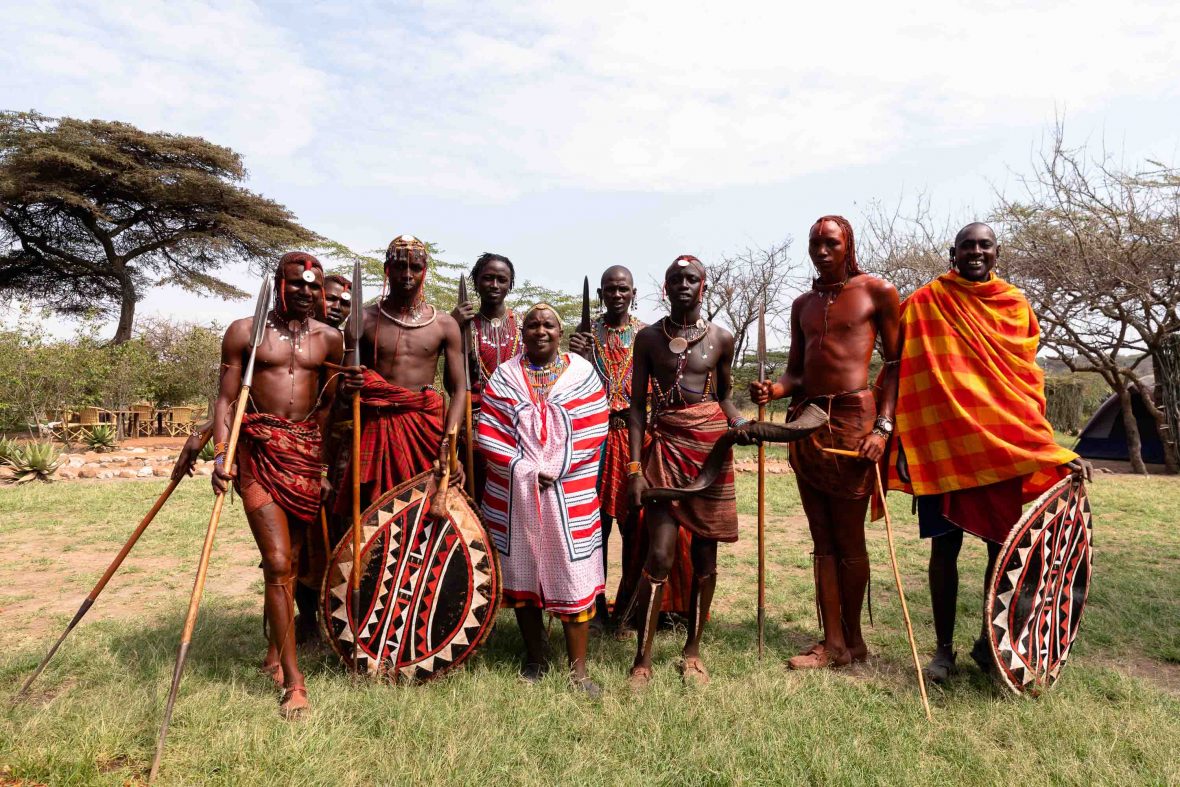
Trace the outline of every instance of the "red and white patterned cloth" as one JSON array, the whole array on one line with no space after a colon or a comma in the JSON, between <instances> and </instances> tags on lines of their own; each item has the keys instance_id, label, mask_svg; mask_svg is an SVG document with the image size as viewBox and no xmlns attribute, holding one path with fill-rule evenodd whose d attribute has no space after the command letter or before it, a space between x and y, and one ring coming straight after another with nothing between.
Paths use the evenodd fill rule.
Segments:
<instances>
[{"instance_id":1,"label":"red and white patterned cloth","mask_svg":"<svg viewBox=\"0 0 1180 787\"><path fill-rule=\"evenodd\" d=\"M506 602L530 602L558 614L573 614L589 608L604 587L601 547L600 505L596 489L599 455L609 427L606 395L595 369L581 357L570 354L568 367L554 384L546 399L534 401L520 357L504 362L494 371L484 391L477 436L479 448L486 458L488 471L482 506L485 522L499 553ZM538 474L542 472L557 479L544 493L539 491Z\"/></svg>"}]
</instances>

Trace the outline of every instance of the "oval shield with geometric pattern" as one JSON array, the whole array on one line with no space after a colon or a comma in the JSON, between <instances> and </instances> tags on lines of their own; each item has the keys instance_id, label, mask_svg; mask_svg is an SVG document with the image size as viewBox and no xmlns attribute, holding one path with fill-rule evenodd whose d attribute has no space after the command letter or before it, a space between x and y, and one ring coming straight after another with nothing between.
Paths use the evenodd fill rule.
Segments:
<instances>
[{"instance_id":1,"label":"oval shield with geometric pattern","mask_svg":"<svg viewBox=\"0 0 1180 787\"><path fill-rule=\"evenodd\" d=\"M440 522L427 517L429 470L379 497L362 515L362 569L359 594L361 626L357 626L352 613L352 536L347 532L334 550L324 580L322 595L324 629L331 646L349 666L354 662L354 633L359 628L358 670L400 681L422 681L435 678L463 663L486 638L493 626L499 603L501 586L496 551L463 490L451 486L447 498L448 519Z\"/></svg>"},{"instance_id":2,"label":"oval shield with geometric pattern","mask_svg":"<svg viewBox=\"0 0 1180 787\"><path fill-rule=\"evenodd\" d=\"M1071 476L1061 481L1036 500L1009 534L999 555L989 589L985 611L991 648L1001 681L1016 693L1037 696L1057 680L1075 640L1088 595L1092 566L1091 513L1084 482Z\"/></svg>"}]
</instances>

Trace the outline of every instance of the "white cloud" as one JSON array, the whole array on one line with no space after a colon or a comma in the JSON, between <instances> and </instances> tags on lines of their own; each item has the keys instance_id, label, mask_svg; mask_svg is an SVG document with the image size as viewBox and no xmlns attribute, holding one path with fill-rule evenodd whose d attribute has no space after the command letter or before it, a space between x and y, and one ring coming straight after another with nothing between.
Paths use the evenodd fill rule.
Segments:
<instances>
[{"instance_id":1,"label":"white cloud","mask_svg":"<svg viewBox=\"0 0 1180 787\"><path fill-rule=\"evenodd\" d=\"M1180 5L1131 0L1112 13L1108 3L1087 0L1033 4L920 2L831 5L771 3L557 3L465 4L449 2L391 6L382 3L259 6L248 2L128 2L90 10L58 0L47 8L12 10L26 33L1 57L8 100L56 113L123 118L142 125L203 134L240 150L267 182L384 187L400 192L497 200L554 188L687 192L737 185L782 182L803 174L879 161L901 151L980 141L1000 128L1043 124L1057 111L1086 112L1121 97L1176 99Z\"/></svg>"}]
</instances>

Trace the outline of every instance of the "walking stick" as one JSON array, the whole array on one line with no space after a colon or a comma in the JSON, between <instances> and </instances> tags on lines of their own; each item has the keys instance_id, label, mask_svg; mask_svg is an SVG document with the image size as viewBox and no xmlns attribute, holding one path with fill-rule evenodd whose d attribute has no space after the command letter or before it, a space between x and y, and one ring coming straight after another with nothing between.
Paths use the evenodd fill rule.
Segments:
<instances>
[{"instance_id":1,"label":"walking stick","mask_svg":"<svg viewBox=\"0 0 1180 787\"><path fill-rule=\"evenodd\" d=\"M765 444L759 440L757 451L758 466L757 515L758 584L757 593L757 647L759 660L763 657L765 624L765 513L766 491L765 486L766 464ZM758 322L758 370L760 383L766 383L766 355L765 304L760 306ZM759 404L758 408L757 421L765 421L765 405Z\"/></svg>"},{"instance_id":2,"label":"walking stick","mask_svg":"<svg viewBox=\"0 0 1180 787\"><path fill-rule=\"evenodd\" d=\"M907 604L905 598L895 550L890 515L887 509L879 464L874 463L876 478L876 489L882 501L888 547L896 586L906 628L924 711L928 721L932 720L925 683ZM825 452L840 455L860 458L859 451L831 448L823 448Z\"/></svg>"},{"instance_id":3,"label":"walking stick","mask_svg":"<svg viewBox=\"0 0 1180 787\"><path fill-rule=\"evenodd\" d=\"M465 448L464 466L465 472L465 487L468 495L473 501L475 497L474 456L474 444L470 364L471 342L470 324L463 327L461 335L462 343L464 380L466 385L464 422ZM458 299L460 304L467 302L468 298L466 283L466 275L462 275L459 282Z\"/></svg>"},{"instance_id":4,"label":"walking stick","mask_svg":"<svg viewBox=\"0 0 1180 787\"><path fill-rule=\"evenodd\" d=\"M359 592L361 575L361 560L362 540L360 487L361 483L361 404L360 391L353 395L352 414L351 478L352 486L352 542L351 599L353 646L353 672L359 672L359 633L361 629ZM350 314L348 328L353 344L353 365L359 367L361 363L361 341L363 329L363 305L361 267L359 260L354 262L352 286L353 299L356 304Z\"/></svg>"},{"instance_id":5,"label":"walking stick","mask_svg":"<svg viewBox=\"0 0 1180 787\"><path fill-rule=\"evenodd\" d=\"M211 514L183 627L172 680L158 737L157 746L149 776L149 782L154 781L158 774L168 730L173 711L199 608L217 529L226 496L224 491L216 496ZM268 275L264 280L256 305L249 358L244 370L241 386L230 430L224 465L227 469L232 467L235 458L242 420L248 403L257 350L265 335L267 313L270 307L273 281Z\"/></svg>"}]
</instances>

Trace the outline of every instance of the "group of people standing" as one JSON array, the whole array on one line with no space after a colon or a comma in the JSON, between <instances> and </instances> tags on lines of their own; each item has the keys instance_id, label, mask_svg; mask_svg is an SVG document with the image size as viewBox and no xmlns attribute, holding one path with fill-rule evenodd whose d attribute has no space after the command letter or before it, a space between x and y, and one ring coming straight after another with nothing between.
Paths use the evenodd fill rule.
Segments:
<instances>
[{"instance_id":1,"label":"group of people standing","mask_svg":"<svg viewBox=\"0 0 1180 787\"><path fill-rule=\"evenodd\" d=\"M525 644L520 677L535 683L549 668L543 611L562 621L572 686L593 697L601 692L586 670L587 642L594 619L638 640L628 685L639 691L652 680L652 645L663 614L681 615L688 632L678 667L686 684L709 682L700 646L717 583L717 544L739 539L732 456L707 488L678 502L643 502L648 487L681 487L693 482L715 442L732 429L739 445L756 441L731 397L734 338L727 330L701 317L708 268L691 254L677 257L663 275L668 314L649 326L632 315L636 291L631 271L614 265L600 276L601 315L565 342L559 313L543 302L518 315L504 303L516 280L512 262L502 254L483 254L470 271L479 304L464 302L447 312L423 298L430 256L420 239L401 235L387 247L383 293L373 304L352 303L349 280L325 275L317 259L300 251L283 256L275 272L276 296L261 346L235 469L224 466L227 434L253 332L251 317L231 324L223 342L220 390L214 413L215 490L236 485L262 556L269 649L263 667L281 689L280 712L295 716L309 706L297 660L295 606L300 609L300 638L315 636L316 593L326 562L316 525L343 536L353 500L341 487L359 461L363 506L433 466L440 477L463 419L468 380L475 422L474 490L485 526L500 555L504 606L513 608ZM789 449L810 531L822 640L787 662L793 670L841 666L869 657L859 620L870 573L864 532L876 462L887 466L891 487L915 494L922 535L933 538L930 569L938 647L927 676L944 681L956 667L953 640L958 554L964 530L987 540L991 559L1027 501L1078 465L1076 455L1056 446L1044 413L1043 377L1035 362L1038 331L1035 317L1020 292L993 274L1000 247L986 224L967 225L951 248L950 270L900 304L893 285L859 270L852 227L840 216L824 216L809 231L809 253L818 276L792 306L790 356L780 380L749 385L755 404L790 396L793 411L817 403L828 415L828 426ZM606 603L606 546L613 528L622 533L622 565L612 616ZM361 308L360 365L345 365L344 320ZM359 456L351 456L349 400L358 395L363 416ZM875 347L884 365L874 381L869 376ZM441 357L445 394L434 388ZM976 646L971 655L986 669L986 653ZM857 452L856 458L824 451L825 447Z\"/></svg>"}]
</instances>

